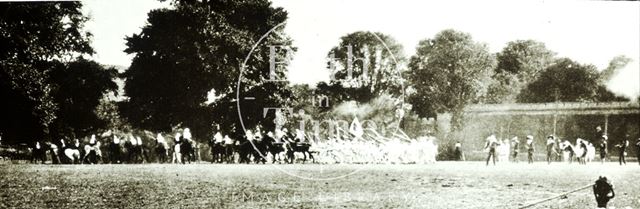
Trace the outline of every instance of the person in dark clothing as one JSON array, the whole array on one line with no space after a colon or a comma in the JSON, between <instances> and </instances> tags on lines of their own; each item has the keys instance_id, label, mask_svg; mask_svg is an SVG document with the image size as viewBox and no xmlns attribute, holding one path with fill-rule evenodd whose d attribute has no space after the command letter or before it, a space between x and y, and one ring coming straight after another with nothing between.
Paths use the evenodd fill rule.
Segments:
<instances>
[{"instance_id":1,"label":"person in dark clothing","mask_svg":"<svg viewBox=\"0 0 640 209\"><path fill-rule=\"evenodd\" d=\"M556 148L556 143L553 135L549 135L547 138L546 148L547 154L547 161L549 165L553 159L554 156L557 155Z\"/></svg>"},{"instance_id":2,"label":"person in dark clothing","mask_svg":"<svg viewBox=\"0 0 640 209\"><path fill-rule=\"evenodd\" d=\"M38 162L36 161L41 161L42 164L45 164L46 158L46 151L42 145L41 145L40 141L36 141L36 142L32 150L32 154L31 163Z\"/></svg>"},{"instance_id":3,"label":"person in dark clothing","mask_svg":"<svg viewBox=\"0 0 640 209\"><path fill-rule=\"evenodd\" d=\"M495 165L495 161L496 155L495 156L496 148L498 143L496 138L494 134L492 134L486 139L486 143L484 149L488 149L488 155L486 160L486 164L488 167L489 163L489 161L492 157L493 159L493 165Z\"/></svg>"},{"instance_id":4,"label":"person in dark clothing","mask_svg":"<svg viewBox=\"0 0 640 209\"><path fill-rule=\"evenodd\" d=\"M622 165L626 165L626 160L625 158L626 154L626 150L629 145L629 141L628 139L629 135L627 134L623 140L618 144L617 143L616 147L619 148L619 164Z\"/></svg>"},{"instance_id":5,"label":"person in dark clothing","mask_svg":"<svg viewBox=\"0 0 640 209\"><path fill-rule=\"evenodd\" d=\"M601 138L598 148L599 148L600 155L601 161L603 164L606 160L606 156L607 158L608 151L607 146L608 148L608 141L607 143L608 137L605 135L604 134Z\"/></svg>"},{"instance_id":6,"label":"person in dark clothing","mask_svg":"<svg viewBox=\"0 0 640 209\"><path fill-rule=\"evenodd\" d=\"M458 140L455 144L455 149L454 151L456 158L457 161L464 161L464 155L461 148L461 144Z\"/></svg>"},{"instance_id":7,"label":"person in dark clothing","mask_svg":"<svg viewBox=\"0 0 640 209\"><path fill-rule=\"evenodd\" d=\"M594 140L590 142L593 144L597 144L601 139L604 135L604 133L601 127L602 126L598 126L597 125L595 134L593 139Z\"/></svg>"},{"instance_id":8,"label":"person in dark clothing","mask_svg":"<svg viewBox=\"0 0 640 209\"><path fill-rule=\"evenodd\" d=\"M120 139L116 136L114 134L113 139L113 141L109 144L109 148L108 148L110 156L110 163L112 164L121 163L122 161L121 156Z\"/></svg>"},{"instance_id":9,"label":"person in dark clothing","mask_svg":"<svg viewBox=\"0 0 640 209\"><path fill-rule=\"evenodd\" d=\"M609 200L614 198L615 197L615 193L613 187L613 185L608 181L606 177L604 177L600 176L593 186L593 190L595 198L597 202L597 207L600 208L606 208L609 201Z\"/></svg>"},{"instance_id":10,"label":"person in dark clothing","mask_svg":"<svg viewBox=\"0 0 640 209\"><path fill-rule=\"evenodd\" d=\"M529 135L528 134L526 143L526 147L528 154L528 163L530 164L534 162L533 158L534 150L535 152L535 147L533 143L533 136Z\"/></svg>"}]
</instances>

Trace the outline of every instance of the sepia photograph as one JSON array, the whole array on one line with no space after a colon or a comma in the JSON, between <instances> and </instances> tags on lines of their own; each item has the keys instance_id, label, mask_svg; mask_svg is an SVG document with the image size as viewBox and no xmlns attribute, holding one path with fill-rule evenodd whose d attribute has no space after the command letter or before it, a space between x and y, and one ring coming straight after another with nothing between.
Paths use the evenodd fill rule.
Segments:
<instances>
[{"instance_id":1,"label":"sepia photograph","mask_svg":"<svg viewBox=\"0 0 640 209\"><path fill-rule=\"evenodd\" d=\"M224 209L318 208L521 209L640 209L640 1L534 0L511 1L503 0L159 0L0 0L0 208L201 208Z\"/></svg>"}]
</instances>

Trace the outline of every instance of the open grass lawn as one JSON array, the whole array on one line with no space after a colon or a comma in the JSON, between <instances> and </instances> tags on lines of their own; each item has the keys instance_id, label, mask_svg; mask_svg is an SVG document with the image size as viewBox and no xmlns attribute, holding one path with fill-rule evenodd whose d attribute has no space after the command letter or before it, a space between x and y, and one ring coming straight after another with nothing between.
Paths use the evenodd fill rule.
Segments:
<instances>
[{"instance_id":1,"label":"open grass lawn","mask_svg":"<svg viewBox=\"0 0 640 209\"><path fill-rule=\"evenodd\" d=\"M614 183L617 197L609 204L618 208L640 208L640 167L636 162L622 167L614 163L601 164L595 163L585 166L575 164L555 163L548 165L542 162L531 165L523 163L515 164L509 163L496 166L485 166L483 162L439 162L433 165L321 165L317 164L293 165L234 165L218 164L166 165L155 164L135 165L54 165L0 164L0 208L84 208L88 207L105 208L138 208L142 207L157 208L514 208L584 186L595 181L600 174L605 175ZM532 208L595 208L595 201L590 188L538 205ZM311 180L294 177L282 171L306 177L335 177L352 172L357 169L356 173L345 177L328 180Z\"/></svg>"}]
</instances>

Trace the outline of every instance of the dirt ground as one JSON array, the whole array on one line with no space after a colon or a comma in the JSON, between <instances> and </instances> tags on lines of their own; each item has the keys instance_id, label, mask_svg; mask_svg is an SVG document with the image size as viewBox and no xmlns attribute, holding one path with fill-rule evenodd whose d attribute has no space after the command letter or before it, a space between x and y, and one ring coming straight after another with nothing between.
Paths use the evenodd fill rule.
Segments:
<instances>
[{"instance_id":1,"label":"dirt ground","mask_svg":"<svg viewBox=\"0 0 640 209\"><path fill-rule=\"evenodd\" d=\"M438 162L432 165L321 165L317 164L291 165L243 165L209 164L176 165L158 164L130 165L58 165L0 164L0 208L88 208L260 208L517 208L544 198L552 197L592 183L601 175L607 176L616 187L616 197L609 203L616 208L640 208L640 166L635 162L623 167L614 163L581 165L560 163L547 164L542 162L529 165L524 163L506 163L495 166L485 166L483 162ZM590 188L537 205L531 208L595 208L595 201ZM305 178L293 177L291 173ZM323 180L318 178L333 178Z\"/></svg>"}]
</instances>

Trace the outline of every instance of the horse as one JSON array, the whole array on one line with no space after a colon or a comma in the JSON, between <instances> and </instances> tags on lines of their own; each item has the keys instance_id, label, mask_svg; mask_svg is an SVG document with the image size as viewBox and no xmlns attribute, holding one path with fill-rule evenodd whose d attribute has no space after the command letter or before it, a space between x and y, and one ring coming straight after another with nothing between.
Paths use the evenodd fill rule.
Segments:
<instances>
[{"instance_id":1,"label":"horse","mask_svg":"<svg viewBox=\"0 0 640 209\"><path fill-rule=\"evenodd\" d=\"M315 159L309 150L311 146L311 145L307 143L303 143L293 142L287 141L284 145L287 158L285 161L290 164L294 163L295 159L295 153L297 152L302 153L304 157L303 162L304 163L305 163L307 159L307 155L311 158L313 163L315 163Z\"/></svg>"},{"instance_id":2,"label":"horse","mask_svg":"<svg viewBox=\"0 0 640 209\"><path fill-rule=\"evenodd\" d=\"M65 163L76 164L80 163L80 158L81 160L80 154L80 150L78 149L79 145L79 142L76 138L74 145L70 146L66 146L66 145L62 139L61 141L62 149L61 151L64 157L66 157L67 158L63 158Z\"/></svg>"},{"instance_id":3,"label":"horse","mask_svg":"<svg viewBox=\"0 0 640 209\"><path fill-rule=\"evenodd\" d=\"M193 161L195 161L194 148L191 140L185 138L184 137L179 145L180 146L178 150L177 148L177 152L180 152L180 160L182 163L184 165L186 160L189 164Z\"/></svg>"},{"instance_id":4,"label":"horse","mask_svg":"<svg viewBox=\"0 0 640 209\"><path fill-rule=\"evenodd\" d=\"M109 144L108 149L107 148L109 155L109 160L111 164L122 163L122 157L121 159L122 149L120 143L120 139L116 136L114 134L113 139L113 141Z\"/></svg>"},{"instance_id":5,"label":"horse","mask_svg":"<svg viewBox=\"0 0 640 209\"><path fill-rule=\"evenodd\" d=\"M164 141L160 142L157 142L155 146L155 152L158 158L157 158L159 163L163 163L167 162L168 159L169 145Z\"/></svg>"},{"instance_id":6,"label":"horse","mask_svg":"<svg viewBox=\"0 0 640 209\"><path fill-rule=\"evenodd\" d=\"M209 143L212 159L211 163L222 163L225 157L225 149L222 143L221 142L211 141Z\"/></svg>"},{"instance_id":7,"label":"horse","mask_svg":"<svg viewBox=\"0 0 640 209\"><path fill-rule=\"evenodd\" d=\"M271 154L272 158L272 163L278 162L282 159L281 158L280 154L284 152L285 151L284 147L284 143L280 142L276 142L276 140L271 136L271 132L270 132L264 137L263 142L265 143L266 147L266 151L267 151Z\"/></svg>"},{"instance_id":8,"label":"horse","mask_svg":"<svg viewBox=\"0 0 640 209\"><path fill-rule=\"evenodd\" d=\"M40 160L42 164L45 164L46 158L46 149L42 146L41 146L40 142L36 142L31 152L32 157L31 158L31 163L33 163L39 160Z\"/></svg>"},{"instance_id":9,"label":"horse","mask_svg":"<svg viewBox=\"0 0 640 209\"><path fill-rule=\"evenodd\" d=\"M93 146L88 144L84 146L85 155L83 157L81 162L83 163L87 162L91 164L97 164L99 159L103 158L102 157L102 153L100 149L100 142L96 142Z\"/></svg>"},{"instance_id":10,"label":"horse","mask_svg":"<svg viewBox=\"0 0 640 209\"><path fill-rule=\"evenodd\" d=\"M239 155L238 163L245 163L249 164L251 162L250 158L253 153L254 149L249 140L244 139L246 140L239 141L241 140L236 141L236 143L233 147L234 151Z\"/></svg>"}]
</instances>

